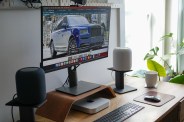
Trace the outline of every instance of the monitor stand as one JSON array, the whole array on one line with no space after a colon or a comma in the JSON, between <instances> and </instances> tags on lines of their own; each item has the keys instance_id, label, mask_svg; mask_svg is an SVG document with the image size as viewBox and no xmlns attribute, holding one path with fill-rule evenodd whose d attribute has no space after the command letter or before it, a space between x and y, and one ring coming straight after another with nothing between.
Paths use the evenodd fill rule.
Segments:
<instances>
[{"instance_id":1,"label":"monitor stand","mask_svg":"<svg viewBox=\"0 0 184 122\"><path fill-rule=\"evenodd\" d=\"M133 87L126 85L124 85L124 73L127 72L131 71L133 70L122 71L118 71L113 68L107 68L110 70L115 71L115 85L113 85L111 86L116 93L122 94L133 91L136 91L137 89Z\"/></svg>"},{"instance_id":2,"label":"monitor stand","mask_svg":"<svg viewBox=\"0 0 184 122\"><path fill-rule=\"evenodd\" d=\"M69 67L68 70L68 74L69 80L68 78L69 84L69 86L63 86L59 88L56 89L56 91L57 91L65 93L76 96L87 92L97 88L101 86L101 85L93 83L86 82L84 81L79 81L78 83L77 79L77 75L76 66L73 67L75 68Z\"/></svg>"}]
</instances>

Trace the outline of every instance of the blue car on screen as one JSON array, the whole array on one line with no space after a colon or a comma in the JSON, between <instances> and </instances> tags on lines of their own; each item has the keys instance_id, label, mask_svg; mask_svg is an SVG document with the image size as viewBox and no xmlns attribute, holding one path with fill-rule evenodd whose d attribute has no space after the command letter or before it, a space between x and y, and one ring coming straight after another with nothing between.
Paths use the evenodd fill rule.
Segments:
<instances>
[{"instance_id":1,"label":"blue car on screen","mask_svg":"<svg viewBox=\"0 0 184 122\"><path fill-rule=\"evenodd\" d=\"M56 56L58 52L66 53L68 55L79 53L85 50L89 50L97 48L101 48L104 43L104 27L98 24L91 24L84 16L78 15L65 15L67 16L63 16L55 25L51 33L50 49L51 54L52 58Z\"/></svg>"}]
</instances>

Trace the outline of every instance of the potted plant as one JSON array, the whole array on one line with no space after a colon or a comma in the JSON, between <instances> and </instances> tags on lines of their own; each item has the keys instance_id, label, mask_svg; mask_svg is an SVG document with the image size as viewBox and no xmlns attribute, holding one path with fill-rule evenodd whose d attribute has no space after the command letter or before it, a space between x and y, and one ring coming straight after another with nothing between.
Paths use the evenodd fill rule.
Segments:
<instances>
[{"instance_id":1,"label":"potted plant","mask_svg":"<svg viewBox=\"0 0 184 122\"><path fill-rule=\"evenodd\" d=\"M144 60L148 61L147 62L147 66L149 70L152 70L158 72L159 78L160 81L160 77L166 77L166 76L170 78L174 78L175 76L179 75L179 73L175 72L172 66L173 65L168 64L167 60L170 59L172 55L177 55L175 56L179 55L184 54L184 40L180 43L179 48L177 52L167 54L163 56L159 56L158 51L159 53L159 47L157 47L157 46L153 48L145 55ZM173 40L173 33L170 33L165 35L160 39L166 41L166 39L168 40L169 38L172 42ZM157 58L161 60L165 65L164 66L160 64L160 63L155 60L155 58Z\"/></svg>"}]
</instances>

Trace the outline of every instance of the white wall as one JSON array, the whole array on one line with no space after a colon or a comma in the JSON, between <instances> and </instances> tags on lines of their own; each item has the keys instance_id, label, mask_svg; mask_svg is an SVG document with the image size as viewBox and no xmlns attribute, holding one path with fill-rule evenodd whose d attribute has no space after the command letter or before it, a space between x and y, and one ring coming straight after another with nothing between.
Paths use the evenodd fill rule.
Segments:
<instances>
[{"instance_id":1,"label":"white wall","mask_svg":"<svg viewBox=\"0 0 184 122\"><path fill-rule=\"evenodd\" d=\"M24 67L33 66L39 66L41 58L41 45L40 18L40 10L23 9L21 10L0 10L0 79L0 122L8 122L12 121L11 116L10 107L4 105L11 100L14 93L16 93L15 78L15 74L17 70ZM112 66L112 52L113 48L118 45L117 41L119 36L117 31L119 30L118 25L118 9L112 9L111 20L110 43L109 53L109 57L104 59L99 60L94 62L83 64L78 68L78 79L83 80L104 84L104 83L112 81L111 75L111 71L108 71L107 68ZM62 70L46 74L46 81L47 91L50 91L62 85L62 82L64 82L67 76L66 68ZM14 112L15 120L19 119L19 114L18 109L19 108L15 107Z\"/></svg>"}]
</instances>

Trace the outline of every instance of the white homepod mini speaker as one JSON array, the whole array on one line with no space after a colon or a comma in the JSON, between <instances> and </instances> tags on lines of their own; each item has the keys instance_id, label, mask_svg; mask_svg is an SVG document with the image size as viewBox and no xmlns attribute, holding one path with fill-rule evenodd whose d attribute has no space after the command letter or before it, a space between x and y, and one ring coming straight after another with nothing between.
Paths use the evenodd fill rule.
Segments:
<instances>
[{"instance_id":1,"label":"white homepod mini speaker","mask_svg":"<svg viewBox=\"0 0 184 122\"><path fill-rule=\"evenodd\" d=\"M113 69L119 71L126 71L131 70L132 64L132 52L130 48L126 48L116 47L115 49L114 47L113 54Z\"/></svg>"},{"instance_id":2,"label":"white homepod mini speaker","mask_svg":"<svg viewBox=\"0 0 184 122\"><path fill-rule=\"evenodd\" d=\"M138 90L135 88L124 84L124 73L131 71L133 70L131 70L132 64L132 52L130 48L126 48L116 47L115 49L114 47L113 54L113 67L111 68L107 68L110 70L115 71L115 83L116 84L112 85L113 90L117 93L122 94L133 91Z\"/></svg>"}]
</instances>

